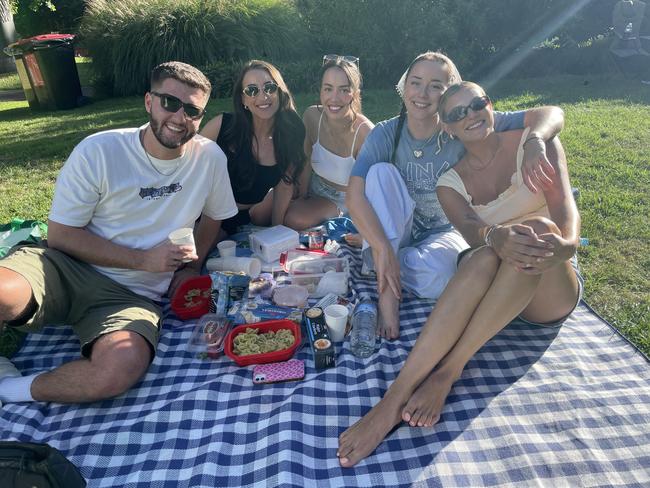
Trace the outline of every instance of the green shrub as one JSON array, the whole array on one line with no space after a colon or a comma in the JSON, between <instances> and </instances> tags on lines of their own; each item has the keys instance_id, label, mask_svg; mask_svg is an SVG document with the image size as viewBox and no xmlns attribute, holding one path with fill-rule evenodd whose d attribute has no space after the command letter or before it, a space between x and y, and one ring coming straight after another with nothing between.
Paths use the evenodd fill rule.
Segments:
<instances>
[{"instance_id":1,"label":"green shrub","mask_svg":"<svg viewBox=\"0 0 650 488\"><path fill-rule=\"evenodd\" d=\"M26 37L53 32L68 33L76 34L84 11L84 0L11 0L14 22L19 37Z\"/></svg>"},{"instance_id":2,"label":"green shrub","mask_svg":"<svg viewBox=\"0 0 650 488\"><path fill-rule=\"evenodd\" d=\"M208 78L212 84L212 96L216 98L227 98L231 96L234 84L237 77L244 64L243 61L218 61L208 65L198 67Z\"/></svg>"},{"instance_id":3,"label":"green shrub","mask_svg":"<svg viewBox=\"0 0 650 488\"><path fill-rule=\"evenodd\" d=\"M321 60L297 61L277 61L269 59L279 70L292 93L314 93L314 104L317 100L319 88L318 83L318 77L321 65ZM203 66L198 66L209 79L213 87L212 97L227 98L231 97L234 84L246 61L219 61Z\"/></svg>"},{"instance_id":4,"label":"green shrub","mask_svg":"<svg viewBox=\"0 0 650 488\"><path fill-rule=\"evenodd\" d=\"M531 53L511 75L519 78L530 78L543 76L566 75L594 75L611 74L617 71L609 52L611 37L600 37L583 46L577 45L557 47L549 46L534 49Z\"/></svg>"},{"instance_id":5,"label":"green shrub","mask_svg":"<svg viewBox=\"0 0 650 488\"><path fill-rule=\"evenodd\" d=\"M571 10L575 3L564 0L501 0L497 1L475 0L328 0L296 0L297 7L309 28L312 36L311 42L321 50L320 54L330 53L351 54L359 57L366 88L388 87L395 84L408 64L417 54L429 50L441 50L453 59L463 76L469 79L476 79L485 74L499 62L525 47L529 41L545 33L538 42L544 41L545 37L559 37L562 47L578 44L606 33L611 20L612 9L617 0L593 0L577 11Z\"/></svg>"},{"instance_id":6,"label":"green shrub","mask_svg":"<svg viewBox=\"0 0 650 488\"><path fill-rule=\"evenodd\" d=\"M265 59L294 57L303 49L295 40L300 34L301 24L297 21L293 4L287 0L127 0L116 2L109 0L89 0L81 28L84 43L93 58L93 65L100 76L109 82L116 95L139 94L147 90L150 71L156 65L167 60L179 60L198 66L208 66L217 63L231 63L257 57Z\"/></svg>"},{"instance_id":7,"label":"green shrub","mask_svg":"<svg viewBox=\"0 0 650 488\"><path fill-rule=\"evenodd\" d=\"M313 93L317 95L320 89L319 84L320 80L318 79L322 63L322 56L318 56L314 59L307 59L296 61L278 61L274 63L278 68L292 93Z\"/></svg>"}]
</instances>

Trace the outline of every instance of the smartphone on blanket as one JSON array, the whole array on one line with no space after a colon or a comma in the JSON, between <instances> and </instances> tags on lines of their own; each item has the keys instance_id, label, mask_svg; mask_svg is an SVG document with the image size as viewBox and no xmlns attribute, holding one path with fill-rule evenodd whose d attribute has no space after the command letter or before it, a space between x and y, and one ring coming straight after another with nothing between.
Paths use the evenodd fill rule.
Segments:
<instances>
[{"instance_id":1,"label":"smartphone on blanket","mask_svg":"<svg viewBox=\"0 0 650 488\"><path fill-rule=\"evenodd\" d=\"M256 366L253 371L253 384L261 384L300 380L304 378L305 372L303 360L292 359L287 361L260 365Z\"/></svg>"}]
</instances>

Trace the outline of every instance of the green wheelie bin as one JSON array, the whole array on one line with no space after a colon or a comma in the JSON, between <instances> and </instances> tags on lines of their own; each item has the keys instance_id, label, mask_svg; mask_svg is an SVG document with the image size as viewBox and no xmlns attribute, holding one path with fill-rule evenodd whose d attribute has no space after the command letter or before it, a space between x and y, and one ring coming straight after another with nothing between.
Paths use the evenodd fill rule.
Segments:
<instances>
[{"instance_id":1,"label":"green wheelie bin","mask_svg":"<svg viewBox=\"0 0 650 488\"><path fill-rule=\"evenodd\" d=\"M81 86L74 56L73 40L76 36L69 34L46 34L19 40L5 48L5 53L14 57L21 84L30 108L45 110L68 109L78 107L82 99Z\"/></svg>"}]
</instances>

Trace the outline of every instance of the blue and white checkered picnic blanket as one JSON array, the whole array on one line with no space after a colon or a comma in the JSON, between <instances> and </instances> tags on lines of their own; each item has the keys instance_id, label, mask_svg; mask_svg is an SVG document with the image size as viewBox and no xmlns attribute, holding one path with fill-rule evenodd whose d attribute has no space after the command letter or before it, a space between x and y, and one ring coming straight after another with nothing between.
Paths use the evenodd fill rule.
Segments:
<instances>
[{"instance_id":1,"label":"blue and white checkered picnic blanket","mask_svg":"<svg viewBox=\"0 0 650 488\"><path fill-rule=\"evenodd\" d=\"M372 455L352 469L340 468L336 455L339 435L377 402L397 375L432 304L407 296L401 310L402 336L397 342L383 341L375 354L364 361L351 355L348 340L339 351L336 368L315 371L309 348L304 347L296 355L307 364L304 381L260 386L252 385L252 367L239 368L227 358L200 360L185 349L195 323L166 318L157 355L146 377L128 393L116 399L82 406L37 403L9 404L0 409L0 439L45 442L63 451L89 481L89 487L168 487L315 486L319 487L438 486L648 486L650 482L650 368L646 358L582 303L562 328L549 330L513 323L481 349L468 365L448 398L441 421L434 428L397 427ZM41 334L31 335L13 361L24 374L41 371L78 357L78 343L70 328L49 327ZM374 292L374 281L359 276L354 268L353 288ZM358 264L358 255L345 251Z\"/></svg>"}]
</instances>

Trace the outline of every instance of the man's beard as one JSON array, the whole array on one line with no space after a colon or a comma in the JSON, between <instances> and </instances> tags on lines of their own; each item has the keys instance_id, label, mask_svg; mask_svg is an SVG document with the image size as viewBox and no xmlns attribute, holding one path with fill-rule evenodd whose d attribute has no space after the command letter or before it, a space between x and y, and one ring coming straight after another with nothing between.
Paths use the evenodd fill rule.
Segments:
<instances>
[{"instance_id":1,"label":"man's beard","mask_svg":"<svg viewBox=\"0 0 650 488\"><path fill-rule=\"evenodd\" d=\"M169 149L175 149L183 145L193 138L196 133L196 129L187 129L187 125L185 128L185 135L179 139L171 139L163 134L163 126L149 114L150 126L153 134L160 144Z\"/></svg>"}]
</instances>

